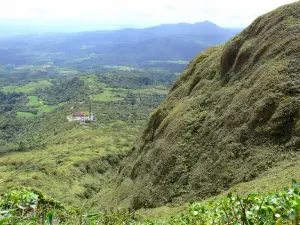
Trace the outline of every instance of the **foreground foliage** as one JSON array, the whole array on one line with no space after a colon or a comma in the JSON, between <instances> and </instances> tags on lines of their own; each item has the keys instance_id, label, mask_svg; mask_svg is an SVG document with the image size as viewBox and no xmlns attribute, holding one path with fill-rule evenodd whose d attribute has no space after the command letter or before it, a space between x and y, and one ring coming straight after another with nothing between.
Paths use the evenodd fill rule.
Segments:
<instances>
[{"instance_id":1,"label":"foreground foliage","mask_svg":"<svg viewBox=\"0 0 300 225\"><path fill-rule=\"evenodd\" d=\"M121 210L109 213L105 212L87 213L82 210L67 208L60 203L51 198L45 196L40 192L30 188L22 187L17 187L10 190L1 196L0 201L0 224L102 224L149 224L175 224L186 225L190 224L203 225L217 224L221 225L225 224L240 225L296 225L300 224L300 184L293 180L292 186L276 193L267 195L257 194L249 194L246 198L242 198L231 193L222 198L201 203L191 203L188 211L174 217L170 221L158 222L152 222L143 218L137 214Z\"/></svg>"},{"instance_id":2,"label":"foreground foliage","mask_svg":"<svg viewBox=\"0 0 300 225\"><path fill-rule=\"evenodd\" d=\"M219 200L211 201L204 203L191 203L188 213L184 214L180 217L174 218L173 222L176 224L201 224L205 225L212 224L237 224L235 225L243 224L247 225L262 224L274 225L293 224L300 224L300 184L295 181L294 180L291 188L286 188L282 191L274 194L265 195L257 194L251 194L244 198L229 193L226 198L223 198Z\"/></svg>"}]
</instances>

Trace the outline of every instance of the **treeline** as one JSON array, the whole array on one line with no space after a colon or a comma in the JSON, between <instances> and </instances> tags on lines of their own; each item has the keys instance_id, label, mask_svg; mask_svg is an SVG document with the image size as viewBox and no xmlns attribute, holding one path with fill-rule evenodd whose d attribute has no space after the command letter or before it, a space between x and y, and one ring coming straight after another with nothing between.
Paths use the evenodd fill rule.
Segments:
<instances>
[{"instance_id":1,"label":"treeline","mask_svg":"<svg viewBox=\"0 0 300 225\"><path fill-rule=\"evenodd\" d=\"M88 97L89 91L89 87L81 80L77 77L74 77L74 78L62 80L62 79L57 80L53 81L53 85L50 87L40 90L37 91L37 93L38 97L42 99L49 105L54 105L58 104L62 102L67 102L76 99L80 100L84 100Z\"/></svg>"},{"instance_id":2,"label":"treeline","mask_svg":"<svg viewBox=\"0 0 300 225\"><path fill-rule=\"evenodd\" d=\"M151 69L147 70L143 70L121 71L113 71L109 73L97 73L97 81L106 84L111 87L118 88L122 88L135 89L153 85L171 85L175 80L177 76L174 72L156 69Z\"/></svg>"}]
</instances>

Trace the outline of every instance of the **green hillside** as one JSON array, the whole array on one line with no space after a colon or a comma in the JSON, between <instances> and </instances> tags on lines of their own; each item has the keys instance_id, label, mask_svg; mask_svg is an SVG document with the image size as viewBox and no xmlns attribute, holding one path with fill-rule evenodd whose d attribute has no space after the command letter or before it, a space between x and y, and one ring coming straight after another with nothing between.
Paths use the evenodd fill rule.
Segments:
<instances>
[{"instance_id":1,"label":"green hillside","mask_svg":"<svg viewBox=\"0 0 300 225\"><path fill-rule=\"evenodd\" d=\"M123 72L95 73L74 77L54 78L46 82L35 80L24 84L4 86L0 92L0 192L5 191L12 187L20 185L33 187L65 203L78 207L84 202L89 202L107 183L113 177L119 166L121 160L131 147L151 111L164 99L169 89L168 83L172 81L166 76L158 81L146 70L133 73ZM74 112L89 112L90 104L96 120L88 124L82 124L78 121L69 122L67 118ZM162 73L157 72L157 76L165 74L164 70ZM150 82L143 84L145 79ZM161 80L165 78L165 83ZM174 73L171 77L175 77Z\"/></svg>"},{"instance_id":2,"label":"green hillside","mask_svg":"<svg viewBox=\"0 0 300 225\"><path fill-rule=\"evenodd\" d=\"M255 20L248 28L224 45L211 48L198 55L176 81L166 99L152 114L142 135L130 153L122 163L116 179L111 185L112 189L107 188L99 193L99 200L113 206L121 205L135 209L159 207L166 204L205 199L218 194L236 184L253 180L271 168L277 166L284 160L292 162L299 159L299 144L300 136L299 129L300 101L299 96L300 32L299 28L300 20L300 2L284 6ZM289 176L299 176L299 171L294 168ZM283 171L288 168L279 166L278 171ZM277 181L285 177L277 177Z\"/></svg>"}]
</instances>

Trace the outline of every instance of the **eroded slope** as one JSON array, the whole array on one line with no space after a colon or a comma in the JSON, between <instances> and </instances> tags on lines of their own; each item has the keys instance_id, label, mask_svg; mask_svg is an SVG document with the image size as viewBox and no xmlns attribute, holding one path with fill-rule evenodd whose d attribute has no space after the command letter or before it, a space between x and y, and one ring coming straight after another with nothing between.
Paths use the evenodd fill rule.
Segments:
<instances>
[{"instance_id":1,"label":"eroded slope","mask_svg":"<svg viewBox=\"0 0 300 225\"><path fill-rule=\"evenodd\" d=\"M229 188L235 184L253 179L283 159L287 160L299 158L300 136L300 121L299 117L300 97L300 1L280 8L257 19L244 31L223 46L213 47L199 54L190 64L173 86L167 98L153 113L141 138L123 163L116 178L113 190L101 191L101 198L106 204L131 206L135 209L145 207L153 207L172 202L178 202L209 197Z\"/></svg>"}]
</instances>

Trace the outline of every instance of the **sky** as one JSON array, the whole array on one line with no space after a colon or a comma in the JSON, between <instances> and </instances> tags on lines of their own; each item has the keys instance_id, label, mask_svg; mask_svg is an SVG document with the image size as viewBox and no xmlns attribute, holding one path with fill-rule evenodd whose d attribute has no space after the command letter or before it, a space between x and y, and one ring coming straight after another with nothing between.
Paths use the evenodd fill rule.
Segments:
<instances>
[{"instance_id":1,"label":"sky","mask_svg":"<svg viewBox=\"0 0 300 225\"><path fill-rule=\"evenodd\" d=\"M33 19L42 21L63 22L76 22L102 24L128 24L143 27L167 23L175 23L186 22L190 23L199 22L206 20L213 22L222 27L244 27L248 25L257 17L282 5L296 1L294 0L204 0L109 0L15 0L2 0L0 10L0 19L19 19L24 20Z\"/></svg>"}]
</instances>

